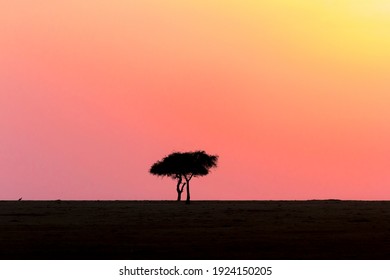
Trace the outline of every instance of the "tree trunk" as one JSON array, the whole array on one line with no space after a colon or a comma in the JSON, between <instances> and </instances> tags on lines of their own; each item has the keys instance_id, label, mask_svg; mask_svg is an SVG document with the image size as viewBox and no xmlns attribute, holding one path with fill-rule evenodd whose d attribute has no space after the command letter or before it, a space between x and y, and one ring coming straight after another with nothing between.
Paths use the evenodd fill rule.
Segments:
<instances>
[{"instance_id":1,"label":"tree trunk","mask_svg":"<svg viewBox=\"0 0 390 280\"><path fill-rule=\"evenodd\" d=\"M179 188L181 187L180 186L182 181L181 175L178 179L177 188L177 192L178 196L177 197L177 201L181 201L181 195L183 190Z\"/></svg>"},{"instance_id":2,"label":"tree trunk","mask_svg":"<svg viewBox=\"0 0 390 280\"><path fill-rule=\"evenodd\" d=\"M182 192L178 191L177 201L181 201L181 193Z\"/></svg>"},{"instance_id":3,"label":"tree trunk","mask_svg":"<svg viewBox=\"0 0 390 280\"><path fill-rule=\"evenodd\" d=\"M190 190L189 185L189 181L186 177L186 194L187 192L186 204L190 204Z\"/></svg>"}]
</instances>

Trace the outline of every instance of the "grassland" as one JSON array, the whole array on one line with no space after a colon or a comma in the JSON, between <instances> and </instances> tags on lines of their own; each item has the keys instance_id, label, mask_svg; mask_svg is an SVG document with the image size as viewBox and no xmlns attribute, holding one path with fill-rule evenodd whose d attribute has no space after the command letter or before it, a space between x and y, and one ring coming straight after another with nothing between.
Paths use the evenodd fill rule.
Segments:
<instances>
[{"instance_id":1,"label":"grassland","mask_svg":"<svg viewBox=\"0 0 390 280\"><path fill-rule=\"evenodd\" d=\"M189 205L174 201L0 201L0 259L209 259L390 259L390 202L346 201L328 200L326 201L195 201Z\"/></svg>"}]
</instances>

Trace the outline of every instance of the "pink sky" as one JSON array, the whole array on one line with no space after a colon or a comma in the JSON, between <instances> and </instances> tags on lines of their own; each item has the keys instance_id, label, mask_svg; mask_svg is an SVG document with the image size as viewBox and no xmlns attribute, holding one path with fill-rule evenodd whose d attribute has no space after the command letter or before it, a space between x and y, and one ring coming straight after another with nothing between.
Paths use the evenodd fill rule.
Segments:
<instances>
[{"instance_id":1,"label":"pink sky","mask_svg":"<svg viewBox=\"0 0 390 280\"><path fill-rule=\"evenodd\" d=\"M175 199L175 182L169 178L161 179L148 174L148 170L153 163L171 152L200 150L219 155L219 167L206 177L192 179L192 199L369 199L390 200L390 77L390 6L383 0L363 1L339 0L213 1L150 0L146 1L38 1L16 0L0 6L0 199L151 199Z\"/></svg>"}]
</instances>

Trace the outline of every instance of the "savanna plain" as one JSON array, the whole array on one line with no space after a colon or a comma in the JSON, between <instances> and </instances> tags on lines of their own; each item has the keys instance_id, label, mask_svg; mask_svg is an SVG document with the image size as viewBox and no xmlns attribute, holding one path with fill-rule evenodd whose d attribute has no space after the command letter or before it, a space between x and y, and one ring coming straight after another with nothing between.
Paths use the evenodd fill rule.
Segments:
<instances>
[{"instance_id":1,"label":"savanna plain","mask_svg":"<svg viewBox=\"0 0 390 280\"><path fill-rule=\"evenodd\" d=\"M179 259L352 259L390 259L390 201L350 201L328 200L296 201L192 201L189 205L175 201L0 201L0 259L7 259Z\"/></svg>"}]
</instances>

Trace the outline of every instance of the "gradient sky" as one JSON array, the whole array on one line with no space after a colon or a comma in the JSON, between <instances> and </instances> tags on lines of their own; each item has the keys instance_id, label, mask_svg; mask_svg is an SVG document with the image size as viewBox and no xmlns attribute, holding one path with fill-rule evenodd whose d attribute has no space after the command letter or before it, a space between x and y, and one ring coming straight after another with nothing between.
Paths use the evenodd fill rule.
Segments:
<instances>
[{"instance_id":1,"label":"gradient sky","mask_svg":"<svg viewBox=\"0 0 390 280\"><path fill-rule=\"evenodd\" d=\"M0 0L0 199L160 199L176 199L175 182L168 178L161 179L148 174L149 166L171 152L200 150L219 155L219 167L206 177L192 179L192 199L390 199L390 3L386 0L248 0L244 1L214 0L109 0L38 0Z\"/></svg>"}]
</instances>

